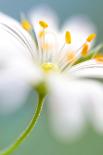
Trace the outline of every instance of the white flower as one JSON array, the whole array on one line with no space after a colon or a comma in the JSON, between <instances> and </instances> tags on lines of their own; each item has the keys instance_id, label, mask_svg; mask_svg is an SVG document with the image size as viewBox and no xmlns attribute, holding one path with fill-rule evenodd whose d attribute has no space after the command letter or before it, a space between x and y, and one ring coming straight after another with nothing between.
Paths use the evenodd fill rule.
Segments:
<instances>
[{"instance_id":1,"label":"white flower","mask_svg":"<svg viewBox=\"0 0 103 155\"><path fill-rule=\"evenodd\" d=\"M103 131L103 90L102 85L98 82L84 78L103 78L103 72L102 74L103 67L102 60L102 56L97 56L95 49L94 52L89 50L92 40L95 38L94 29L89 23L82 25L83 24L81 19L78 19L79 24L76 17L76 24L73 20L68 26L64 26L64 31L59 32L58 26L55 26L55 22L53 22L52 16L48 17L49 15L46 9L45 11L48 18L44 18L42 10L39 11L41 12L37 14L32 12L31 14L33 26L31 25L29 21L23 18L21 22L21 25L14 20L8 17L1 13L0 16L0 68L1 66L0 75L0 93L7 91L7 92L3 97L2 93L0 99L6 100L6 96L7 97L15 96L15 100L19 98L23 95L25 96L25 92L27 93L28 88L31 86L35 87L43 81L46 85L48 89L49 111L50 119L54 130L62 137L67 138L81 132L84 127L86 123L85 122L89 120L98 131ZM16 104L13 105L14 99L11 103L14 109ZM7 108L11 107L9 104ZM91 33L90 35L87 33Z\"/></svg>"}]
</instances>

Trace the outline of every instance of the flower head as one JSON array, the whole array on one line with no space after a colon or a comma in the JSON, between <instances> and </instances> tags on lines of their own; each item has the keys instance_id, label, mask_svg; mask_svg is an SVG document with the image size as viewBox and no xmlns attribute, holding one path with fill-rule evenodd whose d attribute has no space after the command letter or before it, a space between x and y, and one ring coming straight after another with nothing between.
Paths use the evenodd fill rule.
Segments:
<instances>
[{"instance_id":1,"label":"flower head","mask_svg":"<svg viewBox=\"0 0 103 155\"><path fill-rule=\"evenodd\" d=\"M47 21L41 18L37 19L38 15L33 15L33 21L32 23L23 16L20 24L14 20L2 14L0 16L0 62L6 65L5 74L3 72L3 79L9 75L9 79L11 77L20 81L31 84L33 88L37 88L42 82L46 85L48 96L50 102L49 107L52 125L55 130L66 138L68 135L80 132L84 125L87 119L87 115L89 114L90 119L95 128L102 131L103 129L103 114L102 110L103 104L102 105L103 97L103 89L99 82L86 79L88 78L103 78L103 62L102 56L98 56L98 49L90 50L92 43L96 36L95 32L92 32L93 28L92 25L89 31L92 31L88 35L88 25L86 29L86 25L81 28L80 23L80 19L76 24L65 27L64 30L60 32L57 28L53 22L51 17L47 18ZM43 15L41 10L41 16ZM81 34L78 37L77 34ZM50 23L48 22L50 19ZM95 95L98 94L98 96Z\"/></svg>"},{"instance_id":2,"label":"flower head","mask_svg":"<svg viewBox=\"0 0 103 155\"><path fill-rule=\"evenodd\" d=\"M24 20L21 21L23 28L28 32L29 32L32 38L38 42L36 42L37 46L37 55L34 56L37 57L37 63L39 62L40 67L42 68L44 72L54 71L58 71L62 72L69 68L71 68L80 58L88 56L90 54L89 49L90 44L94 39L96 36L95 32L91 34L85 38L85 42L77 49L74 51L69 51L69 45L72 44L72 35L70 31L69 30L65 31L64 36L64 40L61 44L61 46L60 48L56 48L60 46L57 46L57 45L59 41L58 34L56 34L55 30L49 29L49 23L45 22L47 21L39 20L37 24L40 26L40 30L35 36L35 32L32 26L32 24L30 24L30 22L24 19ZM93 58L94 55L93 54L91 58ZM68 51L67 49L68 47Z\"/></svg>"}]
</instances>

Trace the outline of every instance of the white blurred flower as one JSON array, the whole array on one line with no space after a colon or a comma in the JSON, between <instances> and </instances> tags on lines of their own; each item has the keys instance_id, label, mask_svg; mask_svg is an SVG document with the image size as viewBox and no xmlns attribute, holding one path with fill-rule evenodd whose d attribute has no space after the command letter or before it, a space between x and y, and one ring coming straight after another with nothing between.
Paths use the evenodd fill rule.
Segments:
<instances>
[{"instance_id":1,"label":"white blurred flower","mask_svg":"<svg viewBox=\"0 0 103 155\"><path fill-rule=\"evenodd\" d=\"M21 25L14 20L8 17L1 13L0 16L0 64L1 68L0 73L0 100L2 97L6 104L6 99L14 97L12 101L10 107L9 102L6 110L11 109L11 105L14 109L19 101L25 97L28 91L31 85L34 87L42 81L46 83L48 90L48 99L50 103L48 105L49 109L49 113L52 127L57 134L64 139L69 137L80 133L84 127L85 123L88 118L98 131L103 131L103 90L102 85L98 82L91 80L86 80L85 78L103 78L102 70L103 70L102 56L98 56L95 50L93 51L90 50L91 43L95 36L94 31L94 26L89 21L86 23L84 18L76 18L76 20L71 20L69 24L65 24L64 30L59 31L58 26L54 20L53 22L53 16L47 10L43 11L41 8L40 11L30 13L30 18L32 21L32 25L28 20L23 17L21 23ZM16 99L16 103L12 104Z\"/></svg>"}]
</instances>

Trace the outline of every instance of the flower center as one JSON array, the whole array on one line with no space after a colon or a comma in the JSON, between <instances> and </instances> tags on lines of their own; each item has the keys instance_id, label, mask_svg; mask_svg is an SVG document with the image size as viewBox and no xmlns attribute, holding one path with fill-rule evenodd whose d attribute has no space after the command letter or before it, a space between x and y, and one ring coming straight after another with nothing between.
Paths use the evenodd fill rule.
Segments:
<instances>
[{"instance_id":1,"label":"flower center","mask_svg":"<svg viewBox=\"0 0 103 155\"><path fill-rule=\"evenodd\" d=\"M59 67L56 65L52 63L46 62L48 63L43 63L41 66L42 70L46 73L55 72L59 72Z\"/></svg>"},{"instance_id":2,"label":"flower center","mask_svg":"<svg viewBox=\"0 0 103 155\"><path fill-rule=\"evenodd\" d=\"M25 30L29 32L33 39L34 39L37 50L36 52L38 60L40 60L41 67L42 69L45 73L56 72L62 72L66 70L67 68L69 69L78 62L79 63L82 61L80 60L86 61L88 56L90 56L89 60L90 59L92 59L95 54L91 57L91 54L89 50L89 47L91 42L96 36L96 34L94 33L90 34L86 39L84 43L75 51L72 52L68 47L72 42L72 37L70 31L66 31L65 34L64 42L60 49L60 47L58 45L58 38L56 35L56 33L51 31L51 29L48 29L48 25L45 21L41 20L39 22L40 30L38 34L36 34L31 23L29 23L29 21L24 18L21 22L22 26ZM101 61L103 58L99 57L97 60ZM56 64L54 63L52 62L56 62ZM59 49L56 48L59 47ZM65 50L68 49L67 51ZM32 53L31 55L33 56Z\"/></svg>"}]
</instances>

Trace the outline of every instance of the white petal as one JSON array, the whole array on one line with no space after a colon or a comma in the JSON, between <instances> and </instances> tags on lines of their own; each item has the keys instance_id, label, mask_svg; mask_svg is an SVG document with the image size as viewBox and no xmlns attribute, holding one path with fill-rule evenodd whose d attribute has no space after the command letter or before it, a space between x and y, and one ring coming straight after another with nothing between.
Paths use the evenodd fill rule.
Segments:
<instances>
[{"instance_id":1,"label":"white petal","mask_svg":"<svg viewBox=\"0 0 103 155\"><path fill-rule=\"evenodd\" d=\"M36 47L30 35L28 35L30 34L26 32L19 23L20 22L18 22L12 18L2 13L0 13L0 25L6 30L12 34L18 39L20 39L18 40L22 42L21 43L25 45L29 51L30 50L32 53L32 55L35 54Z\"/></svg>"},{"instance_id":2,"label":"white petal","mask_svg":"<svg viewBox=\"0 0 103 155\"><path fill-rule=\"evenodd\" d=\"M31 87L34 86L42 80L42 74L40 70L35 64L34 57L31 56L30 49L34 51L35 52L35 47L31 38L21 27L19 24L12 19L2 14L0 14L0 101L1 99L0 106L0 111L5 112L9 111L8 112L12 111L18 107L26 100L26 96L28 93ZM34 54L35 57L35 53Z\"/></svg>"},{"instance_id":3,"label":"white petal","mask_svg":"<svg viewBox=\"0 0 103 155\"><path fill-rule=\"evenodd\" d=\"M31 89L29 85L28 86L26 82L25 84L25 80L24 82L22 81L20 80L22 79L18 79L14 77L10 78L12 77L3 77L7 79L1 79L0 77L0 115L3 114L8 114L13 113L17 110L25 103L27 99Z\"/></svg>"},{"instance_id":4,"label":"white petal","mask_svg":"<svg viewBox=\"0 0 103 155\"><path fill-rule=\"evenodd\" d=\"M103 109L103 97L102 92L103 94L103 89L101 85L98 83L90 81L71 80L71 79L56 77L58 76L54 76L50 78L49 84L50 92L49 97L50 101L49 108L49 112L51 124L51 127L54 131L57 136L58 137L65 141L70 139L73 138L81 133L82 133L83 129L84 129L86 120L89 118L89 121L92 120L91 122L98 128L99 127L103 131L102 127L103 123L103 111L99 109ZM99 125L102 124L101 126Z\"/></svg>"},{"instance_id":5,"label":"white petal","mask_svg":"<svg viewBox=\"0 0 103 155\"><path fill-rule=\"evenodd\" d=\"M0 113L8 113L13 112L19 108L26 100L30 91L32 89L32 85L34 87L36 85L40 82L41 82L42 78L41 72L33 65L32 65L27 62L23 60L22 59L22 64L20 61L16 61L15 59L15 65L14 62L8 65L12 65L7 68L5 68L5 67L0 70Z\"/></svg>"},{"instance_id":6,"label":"white petal","mask_svg":"<svg viewBox=\"0 0 103 155\"><path fill-rule=\"evenodd\" d=\"M34 78L35 81L35 77L39 77L38 74L40 75L39 71L40 70L36 68L35 63L36 56L34 52L34 57L31 56L31 52L33 51L36 52L37 52L35 49L35 45L33 49L33 47L29 46L32 51L29 50L27 47L28 43L32 44L33 43L32 39L30 40L31 37L24 31L18 23L12 19L2 14L0 14L0 66L2 70L9 69L14 71L17 75L25 77L25 79L31 75L32 77L30 78ZM14 31L15 31L15 33L11 33L13 32L8 30L10 29L6 29L5 25ZM25 43L25 46L22 41L20 41L23 36L23 40ZM27 43L26 44L25 39L29 42ZM16 34L16 35L13 34L17 33Z\"/></svg>"},{"instance_id":7,"label":"white petal","mask_svg":"<svg viewBox=\"0 0 103 155\"><path fill-rule=\"evenodd\" d=\"M80 77L84 77L97 78L103 78L103 63L99 62L98 62L95 60L90 60L79 64L72 67L68 72L74 76Z\"/></svg>"}]
</instances>

